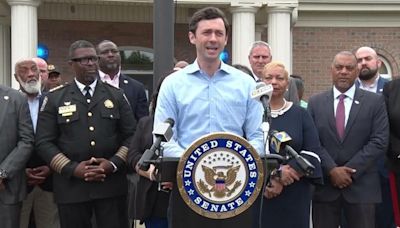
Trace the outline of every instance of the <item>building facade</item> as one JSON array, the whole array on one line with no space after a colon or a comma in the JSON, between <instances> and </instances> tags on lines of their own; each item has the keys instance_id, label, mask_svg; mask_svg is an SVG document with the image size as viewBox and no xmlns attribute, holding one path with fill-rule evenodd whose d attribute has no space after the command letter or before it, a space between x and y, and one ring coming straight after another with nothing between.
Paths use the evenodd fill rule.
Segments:
<instances>
[{"instance_id":1,"label":"building facade","mask_svg":"<svg viewBox=\"0 0 400 228\"><path fill-rule=\"evenodd\" d=\"M245 0L174 0L175 9L174 32L175 40L174 55L176 60L194 61L195 50L188 41L188 21L193 12L202 7L211 5L221 8L227 15L231 24L231 30L227 47L230 58L229 62L248 65L247 57L250 44L255 40L266 40L272 47L273 59L283 61L288 67L290 72L301 76L305 79L306 89L306 98L312 94L327 89L331 84L329 68L334 55L341 50L354 50L361 46L370 46L375 48L385 63L382 71L390 77L399 75L400 59L400 45L396 42L400 35L400 0ZM74 40L84 39L97 43L105 39L111 39L120 46L123 59L123 71L151 87L153 78L152 66L153 56L153 0L0 0L0 83L16 87L17 83L12 79L13 64L20 58L35 56L38 43L45 45L49 51L48 61L61 69L64 81L70 80L73 76L68 66L68 47Z\"/></svg>"}]
</instances>

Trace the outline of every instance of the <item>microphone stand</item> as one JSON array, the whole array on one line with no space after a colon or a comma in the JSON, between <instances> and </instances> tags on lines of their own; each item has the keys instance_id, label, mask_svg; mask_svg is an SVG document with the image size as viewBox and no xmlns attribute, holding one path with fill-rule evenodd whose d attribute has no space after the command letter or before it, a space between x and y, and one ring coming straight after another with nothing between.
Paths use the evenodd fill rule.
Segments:
<instances>
[{"instance_id":1,"label":"microphone stand","mask_svg":"<svg viewBox=\"0 0 400 228\"><path fill-rule=\"evenodd\" d=\"M269 140L271 121L271 111L269 103L264 107L263 120L263 121L261 125L261 128L263 132L263 140L264 150L262 156L264 156L264 161L265 179L264 177L261 194L260 200L261 199L260 205L258 227L262 228L262 217L263 205L264 199L263 199L267 184L269 183L270 177L270 171L269 167L268 160L267 156L270 154L269 151Z\"/></svg>"}]
</instances>

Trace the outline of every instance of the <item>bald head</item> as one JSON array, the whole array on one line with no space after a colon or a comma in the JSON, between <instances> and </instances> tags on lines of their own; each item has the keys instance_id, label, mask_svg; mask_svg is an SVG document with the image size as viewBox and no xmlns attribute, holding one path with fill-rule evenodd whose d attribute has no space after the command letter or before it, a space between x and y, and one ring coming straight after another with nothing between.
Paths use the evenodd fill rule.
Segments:
<instances>
[{"instance_id":1,"label":"bald head","mask_svg":"<svg viewBox=\"0 0 400 228\"><path fill-rule=\"evenodd\" d=\"M381 66L381 61L378 56L376 52L373 48L364 46L365 47L360 47L356 52L355 54L357 59L357 66L359 70L359 79L363 81L374 81L378 75L379 69Z\"/></svg>"},{"instance_id":2,"label":"bald head","mask_svg":"<svg viewBox=\"0 0 400 228\"><path fill-rule=\"evenodd\" d=\"M48 66L46 61L40 58L36 57L31 59L36 63L36 64L38 67L40 72L40 76L41 78L42 84L45 84L48 78Z\"/></svg>"}]
</instances>

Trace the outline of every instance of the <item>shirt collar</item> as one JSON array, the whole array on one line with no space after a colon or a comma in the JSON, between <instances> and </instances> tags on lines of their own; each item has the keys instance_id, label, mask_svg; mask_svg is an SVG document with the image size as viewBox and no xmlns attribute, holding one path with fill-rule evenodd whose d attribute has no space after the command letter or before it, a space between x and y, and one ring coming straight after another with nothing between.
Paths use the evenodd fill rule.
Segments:
<instances>
[{"instance_id":1,"label":"shirt collar","mask_svg":"<svg viewBox=\"0 0 400 228\"><path fill-rule=\"evenodd\" d=\"M381 76L377 75L376 74L374 82L372 84L368 85L364 84L363 81L358 78L357 79L361 87L368 88L366 87L371 88L375 88L377 85L378 81L380 77Z\"/></svg>"},{"instance_id":2,"label":"shirt collar","mask_svg":"<svg viewBox=\"0 0 400 228\"><path fill-rule=\"evenodd\" d=\"M182 70L186 70L188 74L194 74L198 72L203 72L200 68L198 64L198 60L196 59L193 63L189 65L182 69ZM220 66L218 70L217 70L215 74L218 72L220 72L223 74L221 75L226 75L230 73L229 65L226 64L222 61L220 61Z\"/></svg>"},{"instance_id":3,"label":"shirt collar","mask_svg":"<svg viewBox=\"0 0 400 228\"><path fill-rule=\"evenodd\" d=\"M354 98L356 86L355 88L355 84L354 84L344 93L343 94L345 94L348 99L349 97L352 101ZM338 99L339 95L341 95L342 94L339 90L338 91L334 85L333 87L333 94L335 99Z\"/></svg>"},{"instance_id":4,"label":"shirt collar","mask_svg":"<svg viewBox=\"0 0 400 228\"><path fill-rule=\"evenodd\" d=\"M109 75L105 73L100 70L99 71L99 75L101 80L104 81L105 81L106 76L107 77L111 79L110 75ZM114 80L120 77L121 72L120 68L118 72L114 77L113 80Z\"/></svg>"},{"instance_id":5,"label":"shirt collar","mask_svg":"<svg viewBox=\"0 0 400 228\"><path fill-rule=\"evenodd\" d=\"M81 83L75 78L74 77L75 82L79 89L84 95L87 92L84 89L86 85L85 85ZM95 79L94 82L92 82L89 86L93 92L95 91L95 87L97 82L97 79Z\"/></svg>"},{"instance_id":6,"label":"shirt collar","mask_svg":"<svg viewBox=\"0 0 400 228\"><path fill-rule=\"evenodd\" d=\"M38 93L34 98L34 99L38 99L42 96L42 92L40 89ZM18 91L28 98L29 100L29 98L28 94L20 89Z\"/></svg>"}]
</instances>

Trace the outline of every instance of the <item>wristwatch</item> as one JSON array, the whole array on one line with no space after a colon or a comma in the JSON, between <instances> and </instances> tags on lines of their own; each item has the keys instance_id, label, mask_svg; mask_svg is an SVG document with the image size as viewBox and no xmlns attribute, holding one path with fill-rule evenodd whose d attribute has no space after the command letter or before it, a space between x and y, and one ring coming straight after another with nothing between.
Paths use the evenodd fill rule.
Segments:
<instances>
[{"instance_id":1,"label":"wristwatch","mask_svg":"<svg viewBox=\"0 0 400 228\"><path fill-rule=\"evenodd\" d=\"M0 169L0 178L5 179L6 179L8 175L6 171L4 169Z\"/></svg>"}]
</instances>

